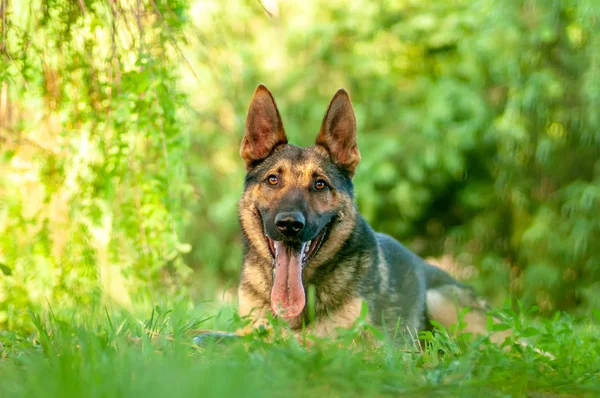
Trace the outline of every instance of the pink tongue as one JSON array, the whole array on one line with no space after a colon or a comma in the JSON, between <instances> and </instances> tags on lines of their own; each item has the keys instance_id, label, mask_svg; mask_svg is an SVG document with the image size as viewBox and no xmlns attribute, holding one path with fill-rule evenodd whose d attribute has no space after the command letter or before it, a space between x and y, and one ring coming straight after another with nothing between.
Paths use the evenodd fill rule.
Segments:
<instances>
[{"instance_id":1,"label":"pink tongue","mask_svg":"<svg viewBox=\"0 0 600 398\"><path fill-rule=\"evenodd\" d=\"M292 318L301 314L306 302L304 289L302 283L302 275L301 258L305 245L302 245L299 252L293 252L291 248L286 247L281 241L275 241L275 250L276 254L275 263L275 279L271 294L271 307L274 313L284 318Z\"/></svg>"}]
</instances>

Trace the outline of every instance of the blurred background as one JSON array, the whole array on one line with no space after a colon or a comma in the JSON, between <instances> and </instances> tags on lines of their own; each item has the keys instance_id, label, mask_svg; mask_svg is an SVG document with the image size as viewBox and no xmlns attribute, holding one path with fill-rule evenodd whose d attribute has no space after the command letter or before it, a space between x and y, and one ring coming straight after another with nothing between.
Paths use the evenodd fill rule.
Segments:
<instances>
[{"instance_id":1,"label":"blurred background","mask_svg":"<svg viewBox=\"0 0 600 398\"><path fill-rule=\"evenodd\" d=\"M543 316L562 311L584 314L600 306L600 4L594 0L386 0L382 1L270 0L124 0L0 0L0 329L28 328L27 308L80 308L99 302L133 309L163 300L185 302L234 301L242 253L235 205L242 192L244 166L238 154L247 107L255 86L264 82L275 95L291 142L312 145L330 97L342 86L350 92L357 116L359 146L363 157L355 178L357 206L374 228L394 236L419 254L474 285L496 305L511 297L538 308Z\"/></svg>"}]
</instances>

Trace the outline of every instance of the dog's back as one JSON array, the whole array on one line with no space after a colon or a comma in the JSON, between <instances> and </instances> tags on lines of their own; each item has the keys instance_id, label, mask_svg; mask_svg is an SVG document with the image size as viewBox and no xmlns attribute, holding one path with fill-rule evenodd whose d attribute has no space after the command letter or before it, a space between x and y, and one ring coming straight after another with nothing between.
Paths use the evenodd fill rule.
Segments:
<instances>
[{"instance_id":1,"label":"dog's back","mask_svg":"<svg viewBox=\"0 0 600 398\"><path fill-rule=\"evenodd\" d=\"M360 233L365 241L376 245L372 252L377 253L361 284L361 294L367 301L369 307L370 319L374 324L383 327L390 336L399 335L416 335L417 331L431 328L431 319L447 327L457 323L457 311L465 307L470 307L474 313L466 315L467 331L484 333L485 329L485 302L476 296L470 286L460 283L447 273L439 268L429 264L393 238L385 234L374 232L366 224ZM355 253L358 258L361 253ZM373 240L368 236L372 234Z\"/></svg>"}]
</instances>

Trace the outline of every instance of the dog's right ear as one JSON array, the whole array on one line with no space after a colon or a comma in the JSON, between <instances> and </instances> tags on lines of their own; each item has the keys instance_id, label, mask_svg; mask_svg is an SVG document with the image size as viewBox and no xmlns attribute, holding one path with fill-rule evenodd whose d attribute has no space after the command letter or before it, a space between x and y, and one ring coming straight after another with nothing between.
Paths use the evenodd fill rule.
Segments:
<instances>
[{"instance_id":1,"label":"dog's right ear","mask_svg":"<svg viewBox=\"0 0 600 398\"><path fill-rule=\"evenodd\" d=\"M240 150L240 155L245 160L246 168L248 171L256 162L264 159L270 155L275 147L288 142L283 126L280 115L273 97L269 90L264 85L260 84L256 89L251 100L246 120L245 133Z\"/></svg>"}]
</instances>

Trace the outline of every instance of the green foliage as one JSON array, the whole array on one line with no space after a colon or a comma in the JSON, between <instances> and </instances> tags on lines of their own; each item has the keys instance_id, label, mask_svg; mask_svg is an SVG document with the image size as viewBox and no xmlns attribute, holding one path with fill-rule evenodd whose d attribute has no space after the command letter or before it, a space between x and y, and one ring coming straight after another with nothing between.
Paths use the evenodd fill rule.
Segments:
<instances>
[{"instance_id":1,"label":"green foliage","mask_svg":"<svg viewBox=\"0 0 600 398\"><path fill-rule=\"evenodd\" d=\"M182 278L189 272L181 258L182 200L187 188L184 154L187 147L179 115L185 96L173 91L178 77L171 68L176 61L170 40L179 40L182 24L181 19L164 16L185 11L185 3L172 3L170 8L153 1L132 3L95 1L83 2L59 1L49 2L10 2L0 67L3 72L2 89L12 114L2 114L3 171L0 182L1 197L0 224L0 259L12 275L0 278L0 325L20 326L27 306L38 307L46 301L60 306L87 305L104 294L125 305L149 297L149 293L177 287L173 277Z\"/></svg>"},{"instance_id":2,"label":"green foliage","mask_svg":"<svg viewBox=\"0 0 600 398\"><path fill-rule=\"evenodd\" d=\"M165 297L214 299L217 289L234 286L239 274L242 247L235 207L242 189L244 169L238 154L248 102L257 83L265 82L276 96L291 142L309 146L314 140L329 99L339 86L349 90L356 110L362 159L355 178L358 207L374 228L394 235L423 256L450 255L458 269L477 269L475 282L483 293L498 303L508 295L521 298L527 307L536 304L543 314L577 308L587 311L600 305L600 188L600 59L599 6L596 1L464 0L451 1L300 1L280 2L224 1L12 1L2 1L0 72L0 328L30 326L25 307L89 305L96 301L114 301L129 308Z\"/></svg>"},{"instance_id":3,"label":"green foliage","mask_svg":"<svg viewBox=\"0 0 600 398\"><path fill-rule=\"evenodd\" d=\"M257 335L227 345L209 344L198 346L191 343L196 327L212 326L213 321L201 316L194 318L189 308L176 308L167 311L157 307L146 321L140 321L123 312L83 312L67 316L51 313L43 317L34 316L36 331L33 337L26 339L14 333L0 333L1 373L0 395L4 397L88 397L105 396L136 397L189 396L250 397L331 395L336 396L479 396L483 394L493 396L594 396L599 393L600 351L596 330L587 323L576 329L570 316L557 317L542 324L530 324L520 313L506 314L509 325L515 328L518 335L527 335L541 349L553 351L554 360L535 352L532 348L508 344L506 350L493 344L485 337L475 340L450 338L446 332L425 333L423 352L399 349L389 344L373 347L361 340L364 325L358 323L355 330L345 333L339 341L315 340L309 350L293 340L279 339L270 344Z\"/></svg>"}]
</instances>

